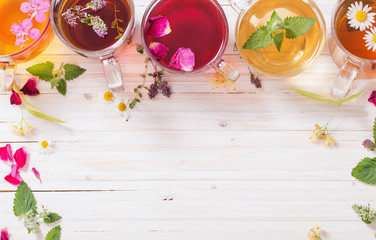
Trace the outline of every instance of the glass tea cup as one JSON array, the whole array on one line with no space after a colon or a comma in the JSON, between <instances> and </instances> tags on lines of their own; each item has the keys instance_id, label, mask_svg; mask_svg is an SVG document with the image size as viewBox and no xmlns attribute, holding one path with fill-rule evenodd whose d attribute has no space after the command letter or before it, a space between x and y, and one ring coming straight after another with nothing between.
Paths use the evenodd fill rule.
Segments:
<instances>
[{"instance_id":1,"label":"glass tea cup","mask_svg":"<svg viewBox=\"0 0 376 240\"><path fill-rule=\"evenodd\" d=\"M316 4L311 0L256 0L252 1L242 0L229 0L233 8L239 15L237 21L235 33L236 43L238 49L244 61L255 71L263 75L278 77L292 77L302 72L316 60L322 51L324 47L326 39L326 25L322 13ZM317 20L308 32L294 39L288 39L284 38L280 53L274 44L262 49L242 49L243 45L248 39L250 35L260 27L267 24L271 17L274 10L282 20L289 16L297 16L315 18Z\"/></svg>"},{"instance_id":2,"label":"glass tea cup","mask_svg":"<svg viewBox=\"0 0 376 240\"><path fill-rule=\"evenodd\" d=\"M104 72L110 89L115 92L124 91L122 74L120 65L117 59L126 51L133 36L135 28L135 13L133 0L58 0L52 0L50 17L53 28L56 34L64 44L80 55L101 60Z\"/></svg>"},{"instance_id":3,"label":"glass tea cup","mask_svg":"<svg viewBox=\"0 0 376 240\"><path fill-rule=\"evenodd\" d=\"M228 63L222 59L224 53L228 42L229 32L227 19L225 14L219 3L215 0L153 0L147 8L144 14L141 25L141 35L144 48L152 61L160 68L170 73L187 75L200 73L212 67L218 72L222 74L230 80L235 81L239 78L239 73ZM189 69L179 68L179 66L171 65L172 60L174 55L178 53L182 48L193 54L194 63L190 65ZM161 35L149 35L148 30L151 25L151 20L158 18L166 21L160 25L168 28L160 30L164 31L171 30ZM150 50L151 43L162 43L165 47L166 53L163 59L159 59ZM181 54L184 55L184 50Z\"/></svg>"},{"instance_id":4,"label":"glass tea cup","mask_svg":"<svg viewBox=\"0 0 376 240\"><path fill-rule=\"evenodd\" d=\"M33 9L29 9L30 4L22 0L2 0L0 3L0 15L2 19L2 22L0 26L0 91L9 91L12 89L15 79L15 75L16 65L29 61L41 54L50 44L54 36L53 30L48 17L49 5L49 1L42 1L44 7L38 11L38 18L34 15L28 15L28 13L33 12ZM22 4L24 7L20 8Z\"/></svg>"},{"instance_id":5,"label":"glass tea cup","mask_svg":"<svg viewBox=\"0 0 376 240\"><path fill-rule=\"evenodd\" d=\"M349 9L355 1L343 0L338 0L333 10L331 24L331 34L329 38L329 48L332 59L340 69L339 73L331 91L332 96L338 99L344 99L351 89L355 80L357 77L366 78L372 78L376 77L376 52L366 46L367 43L364 38L370 30L369 28L362 31L353 27L349 24L349 20L346 14ZM376 4L370 3L372 8L371 12L375 12ZM371 43L375 45L373 38L371 34ZM371 28L375 27L371 23ZM364 7L368 3L364 3ZM361 1L357 1L358 3L363 2Z\"/></svg>"}]
</instances>

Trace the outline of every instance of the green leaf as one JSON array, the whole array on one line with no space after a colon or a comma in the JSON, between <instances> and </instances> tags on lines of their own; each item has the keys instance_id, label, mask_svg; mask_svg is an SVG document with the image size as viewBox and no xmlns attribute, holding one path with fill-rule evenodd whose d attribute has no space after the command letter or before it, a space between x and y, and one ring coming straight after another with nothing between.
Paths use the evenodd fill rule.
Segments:
<instances>
[{"instance_id":1,"label":"green leaf","mask_svg":"<svg viewBox=\"0 0 376 240\"><path fill-rule=\"evenodd\" d=\"M111 27L112 29L116 27L117 22L116 19L111 23Z\"/></svg>"},{"instance_id":2,"label":"green leaf","mask_svg":"<svg viewBox=\"0 0 376 240\"><path fill-rule=\"evenodd\" d=\"M309 98L314 100L328 102L332 103L341 104L342 102L343 101L331 99L321 95L317 94L302 90L298 89L290 88L292 90L301 95Z\"/></svg>"},{"instance_id":3,"label":"green leaf","mask_svg":"<svg viewBox=\"0 0 376 240\"><path fill-rule=\"evenodd\" d=\"M282 31L281 33L275 34L273 37L273 41L276 46L277 50L279 51L277 52L280 52L282 43L283 42L284 34Z\"/></svg>"},{"instance_id":4,"label":"green leaf","mask_svg":"<svg viewBox=\"0 0 376 240\"><path fill-rule=\"evenodd\" d=\"M65 77L64 75L65 80L72 80L78 77L83 74L86 70L86 69L80 67L80 66L73 64L64 64L63 69L64 67Z\"/></svg>"},{"instance_id":5,"label":"green leaf","mask_svg":"<svg viewBox=\"0 0 376 240\"><path fill-rule=\"evenodd\" d=\"M267 22L267 26L268 28L271 32L278 31L282 30L284 23L282 19L277 15L276 11L273 11L271 18L269 22Z\"/></svg>"},{"instance_id":6,"label":"green leaf","mask_svg":"<svg viewBox=\"0 0 376 240\"><path fill-rule=\"evenodd\" d=\"M118 40L122 37L122 34L120 34L113 39Z\"/></svg>"},{"instance_id":7,"label":"green leaf","mask_svg":"<svg viewBox=\"0 0 376 240\"><path fill-rule=\"evenodd\" d=\"M61 219L61 216L59 214L51 212L49 212L45 218L44 216L44 222L48 224L53 223Z\"/></svg>"},{"instance_id":8,"label":"green leaf","mask_svg":"<svg viewBox=\"0 0 376 240\"><path fill-rule=\"evenodd\" d=\"M247 40L243 46L243 49L258 49L267 47L270 45L271 45L273 38L272 40L271 34L267 27L266 26L262 26L250 35L249 39Z\"/></svg>"},{"instance_id":9,"label":"green leaf","mask_svg":"<svg viewBox=\"0 0 376 240\"><path fill-rule=\"evenodd\" d=\"M123 33L124 31L124 29L120 27L119 26L118 30Z\"/></svg>"},{"instance_id":10,"label":"green leaf","mask_svg":"<svg viewBox=\"0 0 376 240\"><path fill-rule=\"evenodd\" d=\"M138 53L143 54L144 53L144 49L143 46L139 45L137 45L136 49Z\"/></svg>"},{"instance_id":11,"label":"green leaf","mask_svg":"<svg viewBox=\"0 0 376 240\"><path fill-rule=\"evenodd\" d=\"M354 169L353 167L352 173L351 173L353 177L363 182L368 184L375 185L376 183L376 158L363 158L358 164Z\"/></svg>"},{"instance_id":12,"label":"green leaf","mask_svg":"<svg viewBox=\"0 0 376 240\"><path fill-rule=\"evenodd\" d=\"M361 91L343 100L342 99L342 103L350 101L359 97L360 97L363 91L362 89Z\"/></svg>"},{"instance_id":13,"label":"green leaf","mask_svg":"<svg viewBox=\"0 0 376 240\"><path fill-rule=\"evenodd\" d=\"M67 91L67 85L65 80L64 79L60 79L59 84L56 88L59 92L60 93L65 96Z\"/></svg>"},{"instance_id":14,"label":"green leaf","mask_svg":"<svg viewBox=\"0 0 376 240\"><path fill-rule=\"evenodd\" d=\"M317 20L318 19L312 18L296 16L292 17L286 17L284 20L285 27L286 31L286 38L291 39L296 38L301 35L305 34L313 25Z\"/></svg>"},{"instance_id":15,"label":"green leaf","mask_svg":"<svg viewBox=\"0 0 376 240\"><path fill-rule=\"evenodd\" d=\"M60 240L61 238L61 229L60 225L55 227L49 231L45 238L45 240Z\"/></svg>"},{"instance_id":16,"label":"green leaf","mask_svg":"<svg viewBox=\"0 0 376 240\"><path fill-rule=\"evenodd\" d=\"M120 22L123 22L123 20L121 19L116 19Z\"/></svg>"},{"instance_id":17,"label":"green leaf","mask_svg":"<svg viewBox=\"0 0 376 240\"><path fill-rule=\"evenodd\" d=\"M38 76L41 79L47 81L53 79L52 70L53 72L54 65L52 62L48 61L47 62L36 64L26 69L28 72L34 76Z\"/></svg>"},{"instance_id":18,"label":"green leaf","mask_svg":"<svg viewBox=\"0 0 376 240\"><path fill-rule=\"evenodd\" d=\"M19 216L23 214L25 214L31 210L36 208L36 201L34 196L27 184L23 181L22 181L18 187L16 192L14 201L13 210L15 216Z\"/></svg>"},{"instance_id":19,"label":"green leaf","mask_svg":"<svg viewBox=\"0 0 376 240\"><path fill-rule=\"evenodd\" d=\"M129 105L130 109L133 109L137 103L136 99L134 99Z\"/></svg>"}]
</instances>

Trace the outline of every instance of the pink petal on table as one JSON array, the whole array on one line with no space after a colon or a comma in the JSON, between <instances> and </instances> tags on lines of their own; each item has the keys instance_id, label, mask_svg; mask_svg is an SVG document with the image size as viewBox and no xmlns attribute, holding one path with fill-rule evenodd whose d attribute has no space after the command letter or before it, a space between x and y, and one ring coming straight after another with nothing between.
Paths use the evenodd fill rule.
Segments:
<instances>
[{"instance_id":1,"label":"pink petal on table","mask_svg":"<svg viewBox=\"0 0 376 240\"><path fill-rule=\"evenodd\" d=\"M42 181L40 177L40 174L33 166L32 170L35 176L40 182L42 185Z\"/></svg>"},{"instance_id":2,"label":"pink petal on table","mask_svg":"<svg viewBox=\"0 0 376 240\"><path fill-rule=\"evenodd\" d=\"M22 178L18 172L18 166L14 164L13 163L11 173L9 175L5 176L4 180L5 180L13 185L17 186L21 183L22 179Z\"/></svg>"},{"instance_id":3,"label":"pink petal on table","mask_svg":"<svg viewBox=\"0 0 376 240\"><path fill-rule=\"evenodd\" d=\"M40 34L40 30L35 28L31 29L31 30L29 34L30 37L34 39L35 39L39 38Z\"/></svg>"},{"instance_id":4,"label":"pink petal on table","mask_svg":"<svg viewBox=\"0 0 376 240\"><path fill-rule=\"evenodd\" d=\"M26 32L33 26L33 24L31 20L27 18L28 19L24 19L22 22L22 26Z\"/></svg>"},{"instance_id":5,"label":"pink petal on table","mask_svg":"<svg viewBox=\"0 0 376 240\"><path fill-rule=\"evenodd\" d=\"M8 229L7 228L3 228L2 230L1 228L1 235L0 240L9 240L8 231Z\"/></svg>"},{"instance_id":6,"label":"pink petal on table","mask_svg":"<svg viewBox=\"0 0 376 240\"><path fill-rule=\"evenodd\" d=\"M38 10L42 12L45 12L49 10L50 6L50 2L48 1L39 1L39 3Z\"/></svg>"},{"instance_id":7,"label":"pink petal on table","mask_svg":"<svg viewBox=\"0 0 376 240\"><path fill-rule=\"evenodd\" d=\"M9 162L13 162L12 151L11 146L12 145L8 144L4 147L0 148L0 159L6 162L11 161Z\"/></svg>"},{"instance_id":8,"label":"pink petal on table","mask_svg":"<svg viewBox=\"0 0 376 240\"><path fill-rule=\"evenodd\" d=\"M15 152L13 157L16 162L19 169L23 168L25 165L29 157L29 153L27 152L25 147L21 147L23 148L20 148Z\"/></svg>"},{"instance_id":9,"label":"pink petal on table","mask_svg":"<svg viewBox=\"0 0 376 240\"><path fill-rule=\"evenodd\" d=\"M195 56L193 52L192 52L190 48L179 48L174 55L173 55L169 64L170 67L172 67L185 71L192 71L194 66L195 66Z\"/></svg>"},{"instance_id":10,"label":"pink petal on table","mask_svg":"<svg viewBox=\"0 0 376 240\"><path fill-rule=\"evenodd\" d=\"M29 3L27 2L23 2L20 7L20 10L24 13L28 13L31 9L32 11L32 9Z\"/></svg>"},{"instance_id":11,"label":"pink petal on table","mask_svg":"<svg viewBox=\"0 0 376 240\"><path fill-rule=\"evenodd\" d=\"M31 77L33 78L30 78L20 91L24 93L24 95L35 96L40 94L39 90L36 88L37 82L37 78L35 77Z\"/></svg>"},{"instance_id":12,"label":"pink petal on table","mask_svg":"<svg viewBox=\"0 0 376 240\"><path fill-rule=\"evenodd\" d=\"M168 50L169 50L164 44L157 42L151 42L149 46L149 51L154 58L158 61L162 60L164 58L168 55Z\"/></svg>"},{"instance_id":13,"label":"pink petal on table","mask_svg":"<svg viewBox=\"0 0 376 240\"><path fill-rule=\"evenodd\" d=\"M170 26L169 22L166 17L160 16L155 16L157 17L153 17L148 20L146 31L146 35L154 37L160 37L164 36L168 34L172 31Z\"/></svg>"},{"instance_id":14,"label":"pink petal on table","mask_svg":"<svg viewBox=\"0 0 376 240\"><path fill-rule=\"evenodd\" d=\"M368 100L369 102L374 104L376 107L376 91L372 91L372 92Z\"/></svg>"},{"instance_id":15,"label":"pink petal on table","mask_svg":"<svg viewBox=\"0 0 376 240\"><path fill-rule=\"evenodd\" d=\"M10 98L10 101L11 105L21 105L22 103L22 101L18 93L16 92L12 89L12 94Z\"/></svg>"},{"instance_id":16,"label":"pink petal on table","mask_svg":"<svg viewBox=\"0 0 376 240\"><path fill-rule=\"evenodd\" d=\"M21 32L22 30L21 26L19 24L15 23L13 23L11 27L11 32L15 34L17 34Z\"/></svg>"},{"instance_id":17,"label":"pink petal on table","mask_svg":"<svg viewBox=\"0 0 376 240\"><path fill-rule=\"evenodd\" d=\"M42 12L37 11L39 12L36 13L35 20L40 23L46 20L46 14Z\"/></svg>"}]
</instances>

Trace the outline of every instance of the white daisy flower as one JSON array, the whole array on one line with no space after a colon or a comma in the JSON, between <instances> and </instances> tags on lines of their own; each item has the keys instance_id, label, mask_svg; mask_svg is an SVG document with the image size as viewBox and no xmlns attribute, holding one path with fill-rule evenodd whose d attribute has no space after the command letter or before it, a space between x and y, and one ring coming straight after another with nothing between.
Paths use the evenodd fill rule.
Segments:
<instances>
[{"instance_id":1,"label":"white daisy flower","mask_svg":"<svg viewBox=\"0 0 376 240\"><path fill-rule=\"evenodd\" d=\"M48 155L52 154L54 151L54 143L52 139L50 138L46 138L44 137L40 139L39 144L39 151L41 154Z\"/></svg>"},{"instance_id":2,"label":"white daisy flower","mask_svg":"<svg viewBox=\"0 0 376 240\"><path fill-rule=\"evenodd\" d=\"M376 27L373 27L369 29L371 31L366 31L365 37L363 38L366 42L366 46L369 51L371 48L374 53L376 50Z\"/></svg>"},{"instance_id":3,"label":"white daisy flower","mask_svg":"<svg viewBox=\"0 0 376 240\"><path fill-rule=\"evenodd\" d=\"M125 119L127 122L129 119L130 113L129 102L128 104L129 100L128 98L120 98L119 96L115 102L115 106L118 111Z\"/></svg>"},{"instance_id":4,"label":"white daisy flower","mask_svg":"<svg viewBox=\"0 0 376 240\"><path fill-rule=\"evenodd\" d=\"M372 26L372 23L376 23L374 17L376 13L369 12L372 10L372 7L368 5L363 6L363 2L361 1L359 2L352 3L348 9L347 14L346 14L349 21L349 25L354 28L356 29L360 29L360 31L363 31L368 28Z\"/></svg>"}]
</instances>

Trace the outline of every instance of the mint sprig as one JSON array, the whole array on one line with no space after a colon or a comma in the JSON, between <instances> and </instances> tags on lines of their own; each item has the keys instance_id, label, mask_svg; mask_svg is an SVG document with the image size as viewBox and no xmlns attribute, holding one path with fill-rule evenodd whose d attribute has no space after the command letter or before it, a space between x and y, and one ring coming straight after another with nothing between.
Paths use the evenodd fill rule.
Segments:
<instances>
[{"instance_id":1,"label":"mint sprig","mask_svg":"<svg viewBox=\"0 0 376 240\"><path fill-rule=\"evenodd\" d=\"M358 164L354 169L353 167L352 173L351 173L353 177L365 183L372 185L376 185L376 158L363 158Z\"/></svg>"},{"instance_id":2,"label":"mint sprig","mask_svg":"<svg viewBox=\"0 0 376 240\"><path fill-rule=\"evenodd\" d=\"M265 48L273 44L274 44L279 52L280 52L284 38L285 37L288 39L294 39L306 33L313 25L318 19L312 18L296 16L292 17L286 17L283 21L274 10L273 12L270 19L267 23L267 25L262 26L250 35L248 40L243 44L243 49L258 49Z\"/></svg>"},{"instance_id":3,"label":"mint sprig","mask_svg":"<svg viewBox=\"0 0 376 240\"><path fill-rule=\"evenodd\" d=\"M66 95L67 89L67 85L66 81L69 81L79 77L87 70L77 65L68 63L67 65L62 63L58 69L54 71L54 63L47 61L48 62L40 63L36 64L26 69L30 73L34 76L38 76L39 78L43 80L51 83L51 89L56 88L61 95Z\"/></svg>"},{"instance_id":4,"label":"mint sprig","mask_svg":"<svg viewBox=\"0 0 376 240\"><path fill-rule=\"evenodd\" d=\"M55 227L49 231L45 238L45 240L60 240L61 238L61 229L60 225Z\"/></svg>"}]
</instances>

